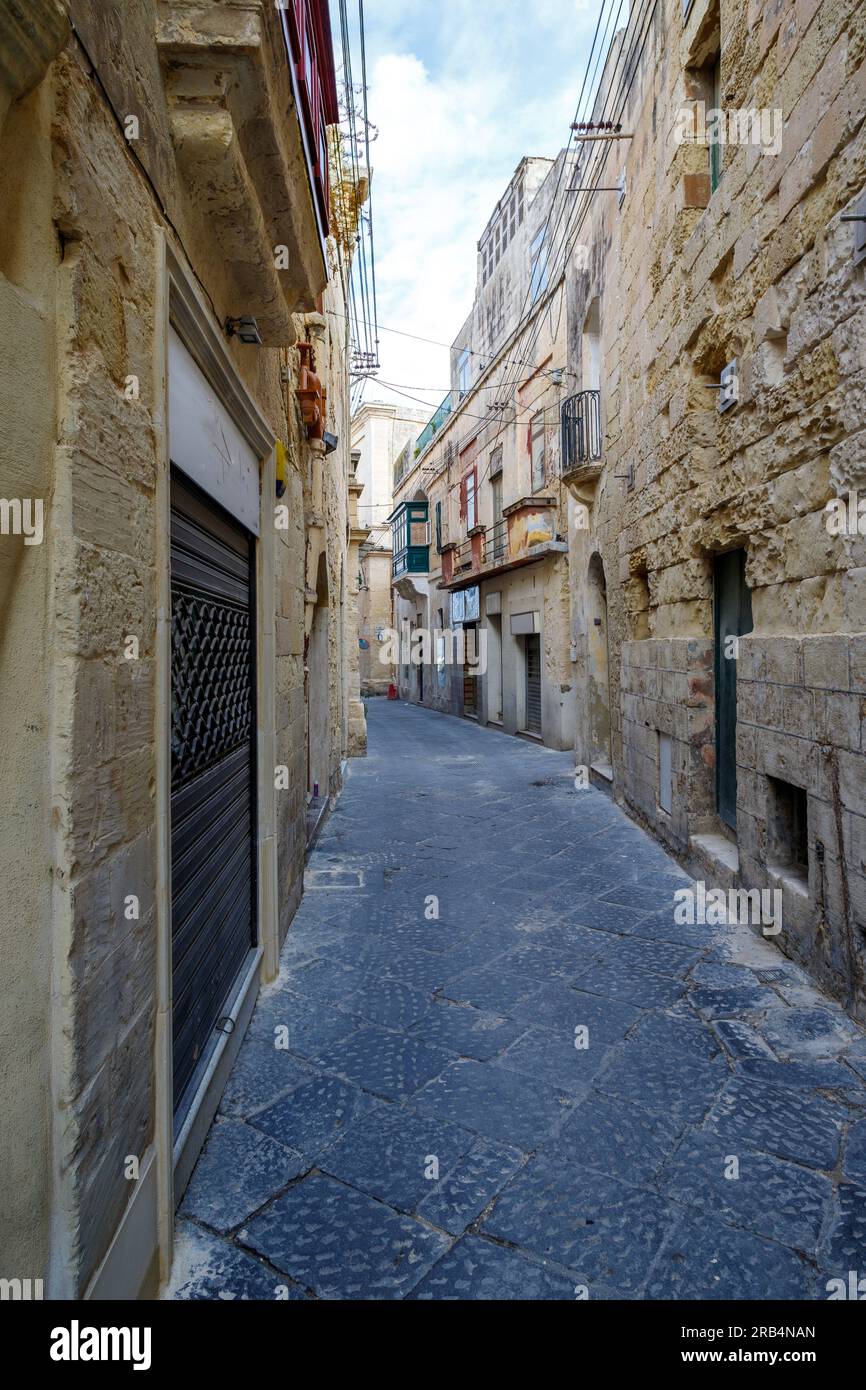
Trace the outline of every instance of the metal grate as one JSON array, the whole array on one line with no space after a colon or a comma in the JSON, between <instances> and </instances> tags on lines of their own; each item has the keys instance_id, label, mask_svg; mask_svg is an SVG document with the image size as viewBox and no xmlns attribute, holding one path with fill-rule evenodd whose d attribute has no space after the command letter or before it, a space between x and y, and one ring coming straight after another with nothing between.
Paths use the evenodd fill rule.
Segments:
<instances>
[{"instance_id":1,"label":"metal grate","mask_svg":"<svg viewBox=\"0 0 866 1390\"><path fill-rule=\"evenodd\" d=\"M576 394L563 403L561 416L562 438L562 470L566 473L587 463L600 461L602 457L601 440L600 391L588 390Z\"/></svg>"},{"instance_id":2,"label":"metal grate","mask_svg":"<svg viewBox=\"0 0 866 1390\"><path fill-rule=\"evenodd\" d=\"M175 589L172 594L172 788L177 789L250 738L252 718L252 677L250 611Z\"/></svg>"},{"instance_id":3,"label":"metal grate","mask_svg":"<svg viewBox=\"0 0 866 1390\"><path fill-rule=\"evenodd\" d=\"M540 635L527 635L526 642L526 731L541 734L541 662Z\"/></svg>"}]
</instances>

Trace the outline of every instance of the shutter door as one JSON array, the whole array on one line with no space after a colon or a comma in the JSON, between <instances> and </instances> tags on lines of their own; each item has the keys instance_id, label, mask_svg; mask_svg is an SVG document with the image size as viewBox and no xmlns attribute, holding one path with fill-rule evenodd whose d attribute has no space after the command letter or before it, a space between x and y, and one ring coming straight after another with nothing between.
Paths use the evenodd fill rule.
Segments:
<instances>
[{"instance_id":1,"label":"shutter door","mask_svg":"<svg viewBox=\"0 0 866 1390\"><path fill-rule=\"evenodd\" d=\"M464 715L473 718L477 718L477 705L478 701L477 682L477 677L474 673L477 668L466 663L463 668L463 709ZM464 624L463 631L466 644L466 651L477 652L476 624Z\"/></svg>"},{"instance_id":2,"label":"shutter door","mask_svg":"<svg viewBox=\"0 0 866 1390\"><path fill-rule=\"evenodd\" d=\"M526 728L528 732L541 734L541 665L540 636L536 634L526 636Z\"/></svg>"},{"instance_id":3,"label":"shutter door","mask_svg":"<svg viewBox=\"0 0 866 1390\"><path fill-rule=\"evenodd\" d=\"M171 489L172 717L171 867L174 1103L177 1113L192 1093L191 1082L214 1037L214 1031L256 933L254 649L253 537L197 491L173 476Z\"/></svg>"}]
</instances>

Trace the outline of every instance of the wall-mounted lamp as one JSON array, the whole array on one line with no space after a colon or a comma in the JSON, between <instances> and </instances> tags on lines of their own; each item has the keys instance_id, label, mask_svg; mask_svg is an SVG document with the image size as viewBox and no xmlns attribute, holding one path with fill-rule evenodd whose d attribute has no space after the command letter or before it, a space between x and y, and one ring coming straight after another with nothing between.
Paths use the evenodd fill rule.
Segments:
<instances>
[{"instance_id":1,"label":"wall-mounted lamp","mask_svg":"<svg viewBox=\"0 0 866 1390\"><path fill-rule=\"evenodd\" d=\"M334 434L324 430L322 437L322 441L324 445L324 449L326 453L332 453L337 449L339 442L339 438Z\"/></svg>"},{"instance_id":2,"label":"wall-mounted lamp","mask_svg":"<svg viewBox=\"0 0 866 1390\"><path fill-rule=\"evenodd\" d=\"M248 345L262 345L263 341L259 332L257 321L254 316L241 316L236 318L228 317L225 322L225 331L228 337L238 336L240 341Z\"/></svg>"}]
</instances>

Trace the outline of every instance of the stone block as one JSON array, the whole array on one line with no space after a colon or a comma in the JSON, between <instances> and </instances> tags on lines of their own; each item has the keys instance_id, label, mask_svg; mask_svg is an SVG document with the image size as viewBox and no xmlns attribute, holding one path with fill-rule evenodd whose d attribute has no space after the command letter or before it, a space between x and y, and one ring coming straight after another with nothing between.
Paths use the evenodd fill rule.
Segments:
<instances>
[{"instance_id":1,"label":"stone block","mask_svg":"<svg viewBox=\"0 0 866 1390\"><path fill-rule=\"evenodd\" d=\"M845 691L849 690L849 646L851 639L846 635L806 636L802 640L803 674L804 684L815 688Z\"/></svg>"}]
</instances>

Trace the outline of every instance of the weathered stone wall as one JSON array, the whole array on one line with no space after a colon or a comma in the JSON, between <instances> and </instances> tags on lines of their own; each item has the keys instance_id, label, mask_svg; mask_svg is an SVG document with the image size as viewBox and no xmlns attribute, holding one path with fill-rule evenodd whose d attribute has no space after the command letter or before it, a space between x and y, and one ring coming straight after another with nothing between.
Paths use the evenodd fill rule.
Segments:
<instances>
[{"instance_id":1,"label":"weathered stone wall","mask_svg":"<svg viewBox=\"0 0 866 1390\"><path fill-rule=\"evenodd\" d=\"M360 650L360 678L362 695L384 695L393 679L393 666L383 657L387 650L377 636L380 631L389 632L393 625L393 611L391 581L391 549L361 549L360 561L364 582L360 597L359 636L368 642L369 648Z\"/></svg>"},{"instance_id":2,"label":"weathered stone wall","mask_svg":"<svg viewBox=\"0 0 866 1390\"><path fill-rule=\"evenodd\" d=\"M702 639L651 640L624 642L621 652L621 708L623 760L630 804L648 826L680 854L688 851L689 829L702 816L711 817L714 806L713 654L711 645ZM670 814L659 807L659 734L671 738L673 799Z\"/></svg>"},{"instance_id":3,"label":"weathered stone wall","mask_svg":"<svg viewBox=\"0 0 866 1390\"><path fill-rule=\"evenodd\" d=\"M866 760L863 739L866 686L866 638L836 634L741 639L738 666L738 788L737 835L741 880L749 887L766 887L768 882L783 893L784 948L809 968L832 993L856 1005L866 986L866 948L863 929L866 920ZM806 875L789 864L785 838L774 802L774 782L801 788L807 794L810 853Z\"/></svg>"},{"instance_id":4,"label":"weathered stone wall","mask_svg":"<svg viewBox=\"0 0 866 1390\"><path fill-rule=\"evenodd\" d=\"M157 498L166 495L161 233L187 258L219 325L255 287L249 260L242 276L227 255L221 212L189 183L173 137L155 0L129 0L122 6L77 1L69 6L83 43L72 36L38 88L8 110L0 180L0 306L9 319L2 379L12 390L1 416L3 491L46 498L46 539L41 547L23 548L0 620L0 717L14 755L2 854L14 864L0 922L11 1007L0 1089L8 1162L4 1161L4 1274L45 1278L50 1295L81 1295L104 1256L134 1188L123 1172L126 1155L144 1163L154 1144L157 834L155 721L163 694L157 687L158 576L169 554ZM228 345L238 372L289 455L288 526L275 539L276 760L290 768L290 789L277 797L279 917L284 934L302 890L307 721L304 676L308 495L313 465L292 384L282 382L278 347L245 347L234 338ZM330 412L343 445L320 488L332 623L327 672L330 720L329 775L335 791L346 740L346 712L342 694L348 426L339 295L326 303L338 326L321 339ZM301 196L309 198L298 133L285 118L293 105L277 17L271 5L221 10L228 27L262 21L278 135ZM290 272L305 281L294 307L307 309L326 283L320 252L304 248ZM254 168L266 132L252 124L243 131L244 153ZM126 139L123 122L131 114L141 123L137 139ZM139 916L130 919L123 905L133 893ZM183 11L195 31L199 6ZM137 639L137 655L128 660L128 638ZM263 262L268 295L274 271Z\"/></svg>"},{"instance_id":5,"label":"weathered stone wall","mask_svg":"<svg viewBox=\"0 0 866 1390\"><path fill-rule=\"evenodd\" d=\"M793 6L747 0L694 0L685 24L679 0L658 6L639 59L626 35L627 65L613 52L614 116L633 137L608 153L606 174L626 173L626 197L596 196L579 223L584 259L569 270L569 364L585 386L588 345L584 330L595 300L599 308L604 449L600 476L588 494L591 526L583 558L598 555L606 577L612 753L615 793L670 843L688 853L695 835L728 837L717 867L758 887L771 882L766 840L769 749L807 785L803 767L844 736L831 760L839 760L843 817L862 812L856 697L841 652L855 652L865 623L866 537L829 534L825 505L864 485L862 448L864 269L853 264L854 226L841 220L866 190L864 107L866 11L853 0L812 0ZM859 952L866 920L859 898L862 864L847 851L849 913L825 904L844 897L832 797L808 778L809 866L806 907L788 887L792 936L777 939L851 1002L852 940ZM737 845L715 810L715 699L712 668L714 559L737 547L745 551L753 624L738 662ZM676 124L702 100L712 108L707 66L721 50L721 109L766 112L769 140L728 141L721 150L721 179L712 191L708 147L675 139ZM659 814L654 744L671 727L675 735L674 804L670 818ZM825 690L805 669L805 653L821 634L838 646L838 685ZM743 652L774 651L776 640L792 653L784 681L748 674ZM737 361L738 403L721 413L717 388L723 367ZM572 571L574 612L586 612L589 564ZM694 643L708 666L698 674L680 656ZM854 1008L866 1008L858 973Z\"/></svg>"},{"instance_id":6,"label":"weathered stone wall","mask_svg":"<svg viewBox=\"0 0 866 1390\"><path fill-rule=\"evenodd\" d=\"M2 814L0 818L0 870L5 890L0 898L0 949L2 953L3 1007L0 1011L0 1172L4 1194L0 1210L0 1241L4 1276L42 1278L48 1266L50 1245L51 1163L51 912L52 872L48 813L51 792L50 711L51 661L46 637L51 623L51 491L57 412L53 391L33 388L50 380L56 348L52 264L58 252L51 218L52 180L50 138L52 91L44 82L31 91L10 90L0 102L0 497L43 501L44 537L41 544L25 544L23 536L0 535L0 727L3 731ZM26 85L39 77L26 67L20 78Z\"/></svg>"}]
</instances>

